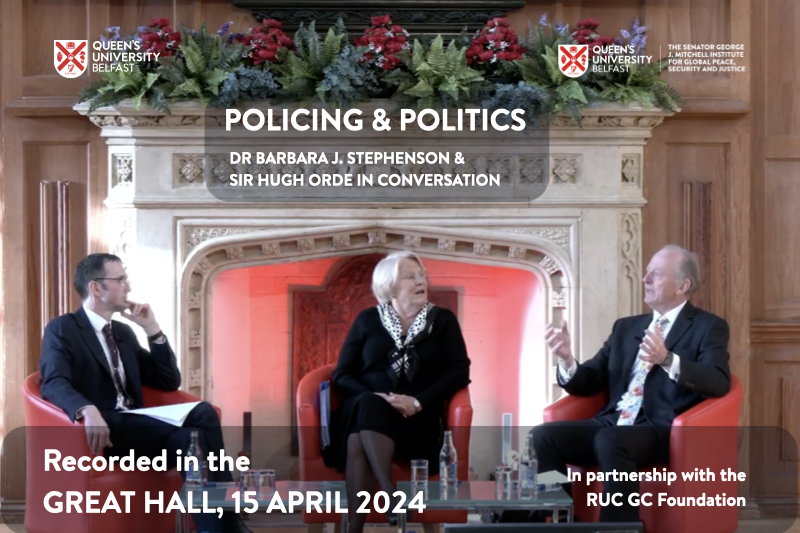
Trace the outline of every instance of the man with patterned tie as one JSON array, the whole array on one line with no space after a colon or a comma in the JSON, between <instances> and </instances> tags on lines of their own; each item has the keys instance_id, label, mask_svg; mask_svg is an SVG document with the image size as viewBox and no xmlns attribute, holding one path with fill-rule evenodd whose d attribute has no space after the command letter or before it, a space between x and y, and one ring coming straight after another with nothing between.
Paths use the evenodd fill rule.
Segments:
<instances>
[{"instance_id":1,"label":"man with patterned tie","mask_svg":"<svg viewBox=\"0 0 800 533\"><path fill-rule=\"evenodd\" d=\"M590 396L606 390L610 402L593 418L585 421L547 423L532 429L541 472L555 470L566 473L566 465L587 466L598 465L601 472L634 472L652 465L668 462L670 429L676 416L707 398L724 396L730 388L730 378L728 346L729 330L725 320L693 306L688 297L699 288L700 271L696 255L678 246L667 245L655 254L648 265L644 278L645 302L654 312L617 320L607 341L594 357L580 364L573 357L567 324L547 327L546 342L559 361L557 373L559 384L572 395ZM604 482L604 493L622 493L623 506L608 505L601 508L601 521L639 521L638 508L628 504L628 494L638 491L638 482L612 480Z\"/></svg>"},{"instance_id":2,"label":"man with patterned tie","mask_svg":"<svg viewBox=\"0 0 800 533\"><path fill-rule=\"evenodd\" d=\"M178 449L185 453L188 448L192 430L198 430L202 451L217 453L224 447L219 418L210 403L202 402L189 413L181 428L148 417L127 414L123 412L143 406L142 384L166 391L178 390L181 379L175 356L149 305L131 302L126 298L132 287L119 257L111 254L91 254L76 266L74 285L83 302L79 310L55 318L47 326L43 335L40 363L42 397L58 406L74 421L83 420L91 453L126 457L132 450L136 456L156 457L166 450L170 468L175 466ZM193 514L198 531L233 533L249 531L236 515L229 514L220 519L214 514ZM111 319L116 312L143 329L148 339L149 351L141 347L131 326ZM232 481L231 472L209 472L210 481Z\"/></svg>"}]
</instances>

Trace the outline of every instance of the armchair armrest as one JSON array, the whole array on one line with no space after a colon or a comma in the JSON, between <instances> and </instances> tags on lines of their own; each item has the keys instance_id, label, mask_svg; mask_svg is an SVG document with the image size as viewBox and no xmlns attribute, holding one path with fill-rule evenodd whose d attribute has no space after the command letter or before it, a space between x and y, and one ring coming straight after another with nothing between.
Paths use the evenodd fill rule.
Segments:
<instances>
[{"instance_id":1,"label":"armchair armrest","mask_svg":"<svg viewBox=\"0 0 800 533\"><path fill-rule=\"evenodd\" d=\"M446 424L447 428L453 431L453 438L457 453L459 458L465 458L465 460L460 459L458 463L458 478L467 481L469 473L469 446L473 413L469 389L466 387L456 393L450 401L447 407Z\"/></svg>"},{"instance_id":2,"label":"armchair armrest","mask_svg":"<svg viewBox=\"0 0 800 533\"><path fill-rule=\"evenodd\" d=\"M589 419L598 413L608 400L605 392L601 392L593 396L585 397L566 395L544 409L543 422L564 421L571 421Z\"/></svg>"},{"instance_id":3,"label":"armchair armrest","mask_svg":"<svg viewBox=\"0 0 800 533\"><path fill-rule=\"evenodd\" d=\"M326 365L310 372L303 377L299 383L296 395L299 450L300 463L321 458L320 427L319 386L324 380L329 380L335 365Z\"/></svg>"},{"instance_id":4,"label":"armchair armrest","mask_svg":"<svg viewBox=\"0 0 800 533\"><path fill-rule=\"evenodd\" d=\"M692 471L695 467L703 469L708 468L717 471L727 467L736 470L738 447L739 418L742 396L742 387L737 378L732 376L731 389L726 395L720 398L707 399L674 419L670 435L670 466L673 471Z\"/></svg>"}]
</instances>

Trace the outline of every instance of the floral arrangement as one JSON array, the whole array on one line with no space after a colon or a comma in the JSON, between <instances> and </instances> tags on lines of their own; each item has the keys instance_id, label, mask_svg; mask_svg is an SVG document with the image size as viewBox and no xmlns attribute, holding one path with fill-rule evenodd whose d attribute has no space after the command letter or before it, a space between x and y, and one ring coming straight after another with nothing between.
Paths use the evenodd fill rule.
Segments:
<instances>
[{"instance_id":1,"label":"floral arrangement","mask_svg":"<svg viewBox=\"0 0 800 533\"><path fill-rule=\"evenodd\" d=\"M182 39L181 33L170 26L170 21L166 18L157 18L151 20L151 27L140 27L138 31L138 36L142 43L144 52L154 52L166 57L172 56L179 51ZM115 28L115 35L119 35L119 28Z\"/></svg>"},{"instance_id":2,"label":"floral arrangement","mask_svg":"<svg viewBox=\"0 0 800 533\"><path fill-rule=\"evenodd\" d=\"M238 34L230 36L229 41L236 41L243 44L243 58L246 65L257 66L265 62L278 63L282 61L288 51L294 48L294 40L286 35L282 30L282 22L272 19L264 19L261 27L250 28L246 34ZM223 27L221 31L225 33L228 28Z\"/></svg>"},{"instance_id":3,"label":"floral arrangement","mask_svg":"<svg viewBox=\"0 0 800 533\"><path fill-rule=\"evenodd\" d=\"M522 108L529 123L537 123L564 112L580 123L582 108L604 102L636 103L676 111L681 96L658 75L668 66L668 58L648 63L633 63L621 71L612 72L590 69L578 78L569 78L559 71L557 49L560 44L622 45L627 48L609 53L617 55L639 55L646 46L646 28L636 21L631 30L622 30L618 38L598 34L599 20L581 19L573 32L565 24L551 25L545 16L521 38L503 18L494 18L472 36L464 35L445 44L441 35L430 41L414 39L387 15L373 17L371 26L352 42L341 20L324 35L317 34L314 23L301 27L292 38L282 31L280 21L268 19L241 34L228 34L230 22L216 32L208 32L203 25L197 32L180 25L174 28L168 19L154 19L130 35L123 35L118 28L109 28L103 39L140 41L145 51L159 51L158 61L144 61L102 75L101 79L85 86L78 98L89 102L91 111L130 98L137 108L144 103L167 113L173 101L198 100L204 105L234 107L253 101L269 99L276 103L320 101L342 109L372 98L390 98L401 107L436 108L475 105L488 109Z\"/></svg>"},{"instance_id":4,"label":"floral arrangement","mask_svg":"<svg viewBox=\"0 0 800 533\"><path fill-rule=\"evenodd\" d=\"M356 39L354 44L358 47L366 47L367 51L363 55L364 62L386 71L393 70L402 63L400 52L412 48L407 39L409 34L401 25L393 25L389 15L372 17L371 22L372 26L364 31L364 35Z\"/></svg>"},{"instance_id":5,"label":"floral arrangement","mask_svg":"<svg viewBox=\"0 0 800 533\"><path fill-rule=\"evenodd\" d=\"M478 34L471 40L469 48L466 50L467 64L496 64L500 62L522 59L525 49L520 45L518 36L514 30L510 28L506 19L498 17L490 20Z\"/></svg>"}]
</instances>

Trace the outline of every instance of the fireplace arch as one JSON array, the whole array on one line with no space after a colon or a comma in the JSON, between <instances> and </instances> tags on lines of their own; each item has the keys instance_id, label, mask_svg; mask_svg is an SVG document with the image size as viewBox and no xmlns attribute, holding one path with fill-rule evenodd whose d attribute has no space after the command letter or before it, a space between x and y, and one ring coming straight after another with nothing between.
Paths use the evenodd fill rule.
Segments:
<instances>
[{"instance_id":1,"label":"fireplace arch","mask_svg":"<svg viewBox=\"0 0 800 533\"><path fill-rule=\"evenodd\" d=\"M463 231L453 228L398 227L388 225L366 225L329 228L274 231L259 230L212 237L199 244L190 251L181 269L177 309L179 326L177 343L183 372L188 378L188 391L201 397L207 397L209 388L209 322L208 295L211 280L220 272L243 267L373 253L384 253L405 249L413 250L423 258L438 259L492 266L503 266L530 271L540 280L546 295L545 313L547 322L565 318L572 323L576 311L575 274L567 250L551 240L528 234L498 234L493 232ZM548 377L548 400L552 399L555 391Z\"/></svg>"}]
</instances>

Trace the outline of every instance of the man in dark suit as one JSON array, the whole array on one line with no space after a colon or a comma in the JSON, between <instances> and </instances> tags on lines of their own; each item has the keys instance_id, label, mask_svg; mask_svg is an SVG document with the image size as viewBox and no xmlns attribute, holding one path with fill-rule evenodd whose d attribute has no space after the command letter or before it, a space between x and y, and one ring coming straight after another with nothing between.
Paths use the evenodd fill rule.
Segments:
<instances>
[{"instance_id":1,"label":"man in dark suit","mask_svg":"<svg viewBox=\"0 0 800 533\"><path fill-rule=\"evenodd\" d=\"M54 318L45 328L40 363L42 397L59 406L74 421L83 420L90 450L95 454L122 456L133 450L136 456L156 457L166 450L172 468L176 465L177 449L185 453L189 446L191 431L198 430L202 451L217 453L224 447L219 418L209 403L203 401L190 412L181 428L144 416L125 414L126 410L143 407L142 384L166 391L178 390L181 379L175 356L149 305L129 302L130 283L120 259L112 254L92 254L83 259L75 270L74 285L83 302L80 310ZM194 514L194 519L199 531L220 532L249 532L236 515L230 514L219 520L216 515ZM111 319L115 312L141 327L148 337L149 351L141 347L131 326ZM211 481L232 481L231 472L208 472Z\"/></svg>"},{"instance_id":2,"label":"man in dark suit","mask_svg":"<svg viewBox=\"0 0 800 533\"><path fill-rule=\"evenodd\" d=\"M594 418L584 421L547 423L533 429L532 433L541 471L557 470L566 474L566 465L587 466L599 465L601 472L634 472L652 465L668 462L670 430L675 417L706 398L724 396L730 389L729 355L727 350L729 331L725 320L693 306L688 300L699 285L699 266L695 254L671 244L657 252L649 263L644 278L645 302L654 312L617 320L608 339L594 357L580 364L575 361L570 346L571 342L566 323L558 327L548 326L546 342L558 359L558 382L571 395L590 396L606 390L610 400ZM638 508L628 504L628 494L638 491L638 482L612 480L604 483L605 494L623 493L624 506L609 505L601 508L601 522L639 521Z\"/></svg>"}]
</instances>

